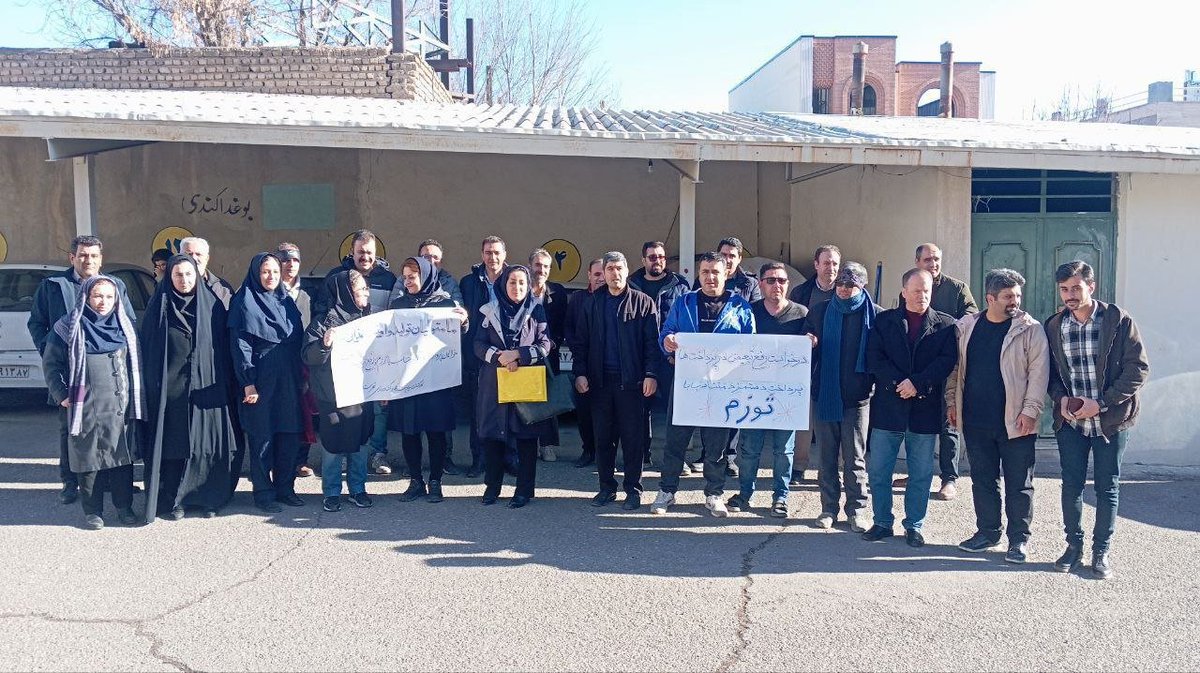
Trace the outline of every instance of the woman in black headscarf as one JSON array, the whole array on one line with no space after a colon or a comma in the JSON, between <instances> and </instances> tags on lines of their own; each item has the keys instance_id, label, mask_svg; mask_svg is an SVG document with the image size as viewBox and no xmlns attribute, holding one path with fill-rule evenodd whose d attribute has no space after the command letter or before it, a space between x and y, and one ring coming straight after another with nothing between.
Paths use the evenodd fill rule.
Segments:
<instances>
[{"instance_id":1,"label":"woman in black headscarf","mask_svg":"<svg viewBox=\"0 0 1200 673\"><path fill-rule=\"evenodd\" d=\"M281 512L280 502L293 507L305 504L294 492L296 456L299 446L299 434L302 430L299 381L298 377L302 333L301 318L294 302L290 300L281 284L279 259L273 253L261 252L253 258L241 287L231 302L228 323L233 364L238 383L242 387L239 417L246 435L255 503L259 509L269 512Z\"/></svg>"},{"instance_id":2,"label":"woman in black headscarf","mask_svg":"<svg viewBox=\"0 0 1200 673\"><path fill-rule=\"evenodd\" d=\"M210 518L229 501L236 445L231 413L236 399L228 337L226 308L209 292L196 292L200 278L197 266L189 256L176 255L167 260L167 266L139 327L147 402L144 460L149 474L146 519L151 522L156 513L173 521L183 518L186 507L199 508Z\"/></svg>"},{"instance_id":3,"label":"woman in black headscarf","mask_svg":"<svg viewBox=\"0 0 1200 673\"><path fill-rule=\"evenodd\" d=\"M455 389L448 388L392 401L389 406L389 429L402 432L402 445L410 477L409 487L398 497L402 501L410 501L427 495L427 502L442 502L441 482L447 449L447 433L452 432L456 424L454 409ZM390 309L454 308L465 328L467 314L440 285L437 269L424 257L411 257L406 259L389 305ZM424 432L428 442L430 468L428 488L423 478L421 432Z\"/></svg>"},{"instance_id":4,"label":"woman in black headscarf","mask_svg":"<svg viewBox=\"0 0 1200 673\"><path fill-rule=\"evenodd\" d=\"M549 442L554 432L549 420L528 424L521 421L513 403L499 403L496 370L503 366L513 372L520 366L544 364L551 347L544 310L529 294L529 270L523 266L510 266L503 271L493 285L495 299L480 309L483 319L474 336L474 352L483 363L479 378L476 415L479 435L484 445L486 491L482 503L489 506L498 500L504 474L504 456L507 448L514 447L519 458L516 490L509 506L516 509L525 506L534 495L538 442Z\"/></svg>"},{"instance_id":5,"label":"woman in black headscarf","mask_svg":"<svg viewBox=\"0 0 1200 673\"><path fill-rule=\"evenodd\" d=\"M67 410L69 466L78 477L86 528L103 529L103 493L109 490L121 524L134 525L138 520L132 508L133 488L133 465L136 442L133 421L143 419L143 401L137 336L131 319L120 301L114 279L98 274L83 281L73 310L57 321L46 343L42 360L50 397Z\"/></svg>"},{"instance_id":6,"label":"woman in black headscarf","mask_svg":"<svg viewBox=\"0 0 1200 673\"><path fill-rule=\"evenodd\" d=\"M374 505L366 491L368 458L366 446L374 427L374 403L357 404L344 407L337 406L330 358L334 331L370 313L370 288L360 272L350 268L325 277L323 294L332 300L323 316L315 316L305 334L303 352L304 363L308 365L310 390L315 397L320 420L319 435L323 449L322 473L323 509L329 513L341 510L342 467L343 457L348 464L346 471L350 502L360 509Z\"/></svg>"}]
</instances>

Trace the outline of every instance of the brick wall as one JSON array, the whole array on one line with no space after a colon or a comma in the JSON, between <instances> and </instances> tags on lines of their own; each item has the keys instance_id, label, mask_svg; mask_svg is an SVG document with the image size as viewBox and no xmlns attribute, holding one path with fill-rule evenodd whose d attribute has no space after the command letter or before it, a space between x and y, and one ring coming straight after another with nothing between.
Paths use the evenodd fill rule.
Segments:
<instances>
[{"instance_id":1,"label":"brick wall","mask_svg":"<svg viewBox=\"0 0 1200 673\"><path fill-rule=\"evenodd\" d=\"M154 51L143 49L0 49L0 85L59 88L220 90L319 95L380 97L448 103L451 99L430 67L413 54L390 56L385 48L278 48L185 48Z\"/></svg>"},{"instance_id":2,"label":"brick wall","mask_svg":"<svg viewBox=\"0 0 1200 673\"><path fill-rule=\"evenodd\" d=\"M903 62L896 65L896 81L897 85L896 104L897 116L915 116L917 105L922 94L931 89L940 89L941 65L935 62ZM980 63L954 63L954 70L952 100L955 116L965 118L978 118L980 114L979 94Z\"/></svg>"}]
</instances>

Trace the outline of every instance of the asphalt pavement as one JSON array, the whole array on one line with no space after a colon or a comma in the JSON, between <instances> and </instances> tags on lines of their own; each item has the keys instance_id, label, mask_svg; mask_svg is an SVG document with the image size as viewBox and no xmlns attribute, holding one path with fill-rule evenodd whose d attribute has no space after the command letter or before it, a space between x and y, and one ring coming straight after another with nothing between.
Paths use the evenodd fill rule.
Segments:
<instances>
[{"instance_id":1,"label":"asphalt pavement","mask_svg":"<svg viewBox=\"0 0 1200 673\"><path fill-rule=\"evenodd\" d=\"M104 531L83 530L80 506L57 504L57 420L37 396L0 395L0 561L6 590L0 593L0 670L435 670L894 671L1200 670L1200 579L1200 482L1195 471L1146 468L1128 471L1113 554L1116 577L1099 582L1087 571L1064 575L1050 568L1062 548L1059 490L1051 455L1040 451L1030 563L1005 565L1001 552L968 555L955 547L974 530L968 480L961 481L963 498L930 504L924 549L910 549L901 538L868 544L843 526L825 532L811 527L820 506L814 483L791 494L791 518L768 518L769 491L758 491L753 511L715 520L703 509L700 477L683 478L679 504L666 516L589 506L597 484L594 470L573 468L579 441L573 428L564 428L560 462L538 464L538 497L522 510L480 506L481 482L447 476L445 503L398 502L406 479L371 477L375 508L321 512L319 477L297 480L307 506L268 516L253 509L247 482L221 515L123 529L111 515ZM652 468L644 481L648 503L657 487L658 471ZM468 451L461 433L455 451L461 463ZM757 485L769 489L769 470L763 469ZM392 435L392 457L399 461L398 436ZM1089 530L1093 512L1090 492L1085 516Z\"/></svg>"}]
</instances>

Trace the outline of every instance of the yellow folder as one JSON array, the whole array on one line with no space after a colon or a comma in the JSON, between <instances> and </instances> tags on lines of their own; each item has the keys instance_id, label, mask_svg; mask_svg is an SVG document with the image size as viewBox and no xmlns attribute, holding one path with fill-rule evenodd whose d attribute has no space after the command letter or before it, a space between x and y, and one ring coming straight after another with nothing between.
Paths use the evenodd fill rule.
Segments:
<instances>
[{"instance_id":1,"label":"yellow folder","mask_svg":"<svg viewBox=\"0 0 1200 673\"><path fill-rule=\"evenodd\" d=\"M500 366L497 370L497 379L498 399L499 403L527 402L546 402L548 398L546 368L542 365L532 365L518 368L516 372L511 372L506 368Z\"/></svg>"}]
</instances>

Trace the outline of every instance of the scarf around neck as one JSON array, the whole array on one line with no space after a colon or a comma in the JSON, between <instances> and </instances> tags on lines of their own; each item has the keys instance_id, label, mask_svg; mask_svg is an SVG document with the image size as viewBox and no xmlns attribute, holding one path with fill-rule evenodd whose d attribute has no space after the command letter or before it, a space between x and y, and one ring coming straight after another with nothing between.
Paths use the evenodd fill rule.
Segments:
<instances>
[{"instance_id":1,"label":"scarf around neck","mask_svg":"<svg viewBox=\"0 0 1200 673\"><path fill-rule=\"evenodd\" d=\"M841 391L841 350L844 346L842 334L843 318L861 310L863 325L860 341L857 345L856 373L866 373L866 346L869 332L875 320L876 308L864 289L851 299L843 300L835 295L830 300L824 317L820 348L821 357L820 386L817 403L818 419L827 422L840 422L843 418L843 407Z\"/></svg>"}]
</instances>

